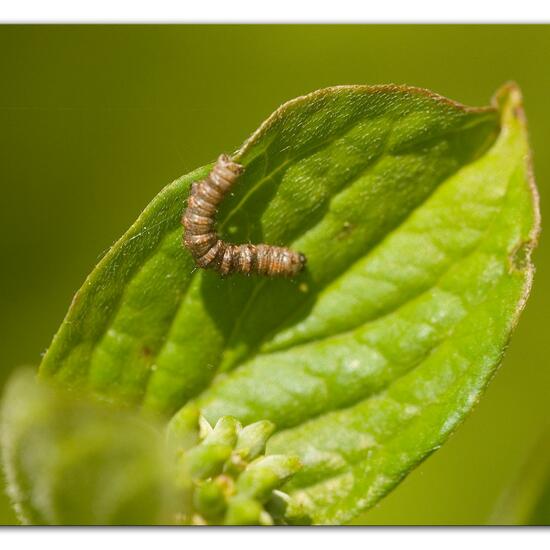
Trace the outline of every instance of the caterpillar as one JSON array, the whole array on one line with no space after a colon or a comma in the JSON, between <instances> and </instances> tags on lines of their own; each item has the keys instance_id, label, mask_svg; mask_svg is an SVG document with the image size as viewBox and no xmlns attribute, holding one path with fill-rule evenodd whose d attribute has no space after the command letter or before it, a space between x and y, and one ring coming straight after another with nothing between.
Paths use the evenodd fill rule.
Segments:
<instances>
[{"instance_id":1,"label":"caterpillar","mask_svg":"<svg viewBox=\"0 0 550 550\"><path fill-rule=\"evenodd\" d=\"M215 229L215 218L220 204L244 170L243 166L233 162L227 155L221 154L211 171L205 179L192 184L187 206L183 214L181 222L185 229L183 243L191 254L197 266L204 269L214 269L224 276L235 273L263 275L269 277L292 277L298 274L306 264L306 257L287 248L262 244L231 244L221 240Z\"/></svg>"}]
</instances>

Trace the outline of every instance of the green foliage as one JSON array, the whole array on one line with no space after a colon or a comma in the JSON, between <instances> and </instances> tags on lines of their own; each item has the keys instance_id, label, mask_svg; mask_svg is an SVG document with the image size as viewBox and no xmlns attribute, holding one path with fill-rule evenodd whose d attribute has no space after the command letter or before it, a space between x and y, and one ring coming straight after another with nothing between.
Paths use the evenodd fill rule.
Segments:
<instances>
[{"instance_id":1,"label":"green foliage","mask_svg":"<svg viewBox=\"0 0 550 550\"><path fill-rule=\"evenodd\" d=\"M302 467L298 457L283 455L264 456L266 443L276 426L265 420L243 427L235 418L227 416L221 417L213 428L199 414L199 409L183 410L168 426L168 437L175 449L178 475L177 484L181 492L181 510L176 519L182 524L247 525L269 525L307 522L307 518L297 515L297 509L289 513L290 496L277 490ZM185 422L179 422L181 414L185 417ZM190 445L190 441L195 441L195 445Z\"/></svg>"},{"instance_id":2,"label":"green foliage","mask_svg":"<svg viewBox=\"0 0 550 550\"><path fill-rule=\"evenodd\" d=\"M166 522L171 505L171 467L159 429L132 414L98 404L37 382L31 369L17 371L12 377L5 392L2 408L2 454L12 499L20 520L28 524L65 525L134 525Z\"/></svg>"},{"instance_id":3,"label":"green foliage","mask_svg":"<svg viewBox=\"0 0 550 550\"><path fill-rule=\"evenodd\" d=\"M182 230L179 221L190 184L207 173L209 166L182 177L162 191L92 273L78 293L40 368L40 378L165 419L175 415L170 426L189 427L197 410L213 425L228 414L244 424L268 420L278 428L267 448L267 455L297 455L303 466L284 487L286 511L297 509L315 523L343 523L374 504L446 438L474 405L498 365L532 282L530 255L539 228L536 195L528 163L529 152L519 90L513 86L504 87L492 108L470 109L423 90L393 86L328 88L285 104L268 119L234 156L247 170L220 214L220 230L227 240L288 245L307 254L308 270L292 281L239 276L223 279L215 273L195 270L190 256L181 245ZM187 478L214 479L233 452L237 430L226 429L227 440L206 448L198 444ZM260 517L255 495L234 512L235 518ZM208 484L198 502L219 502L216 485ZM188 440L185 445L197 443L188 429L178 429Z\"/></svg>"}]
</instances>

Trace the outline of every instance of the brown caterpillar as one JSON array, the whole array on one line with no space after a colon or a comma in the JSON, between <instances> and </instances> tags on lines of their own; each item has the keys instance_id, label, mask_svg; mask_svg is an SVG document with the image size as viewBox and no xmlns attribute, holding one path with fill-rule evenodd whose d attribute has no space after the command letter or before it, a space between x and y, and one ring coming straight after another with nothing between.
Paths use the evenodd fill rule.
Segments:
<instances>
[{"instance_id":1,"label":"brown caterpillar","mask_svg":"<svg viewBox=\"0 0 550 550\"><path fill-rule=\"evenodd\" d=\"M244 169L241 165L231 161L227 155L221 155L209 175L203 180L192 184L187 207L182 216L182 223L185 228L183 243L190 252L198 266L205 269L213 269L224 275L236 273L264 275L270 277L291 277L300 272L306 263L304 254L294 252L286 248L277 246L245 244L239 245L227 243L220 239L215 229L215 218L220 204L228 192L233 186Z\"/></svg>"}]
</instances>

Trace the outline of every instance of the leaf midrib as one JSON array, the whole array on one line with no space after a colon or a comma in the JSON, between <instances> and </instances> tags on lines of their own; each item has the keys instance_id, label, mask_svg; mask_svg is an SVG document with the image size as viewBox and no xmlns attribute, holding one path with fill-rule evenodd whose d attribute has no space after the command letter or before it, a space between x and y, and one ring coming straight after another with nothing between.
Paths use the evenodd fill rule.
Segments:
<instances>
[{"instance_id":1,"label":"leaf midrib","mask_svg":"<svg viewBox=\"0 0 550 550\"><path fill-rule=\"evenodd\" d=\"M93 339L80 338L80 342L88 340L94 346L88 362L92 363L98 348L105 337L124 302L124 297L132 281L139 275L146 264L158 251L168 239L173 239L182 229L178 226L161 238L154 248L150 250L140 266L126 283L124 289L119 298L117 306L112 313L109 321L102 332ZM290 163L309 154L308 150L306 152L286 160L275 168L268 176L264 176L247 194L247 198L268 181L277 173ZM359 179L382 159L387 157L387 152L385 148L369 165L366 169L354 178L350 178L349 182L329 199L329 204L342 192ZM175 320L195 277L194 273L187 281L185 292L181 292L177 305L175 305L171 319L167 326L166 334L169 334ZM352 131L360 121L354 120L353 122L345 126L341 133L326 140L321 144L317 144L310 150L321 150ZM236 321L236 325L241 323L245 317L244 313L249 310L255 296L260 292L266 281L261 280L255 287L254 291ZM469 163L457 167L447 174L446 179L442 180L416 208L420 207L451 175L473 161L473 158ZM466 120L459 128L455 128L437 135L441 138L461 131L464 125L471 125L472 121ZM167 337L150 357L152 365L169 341ZM345 274L352 264L350 264L326 282L323 288L327 286L336 278ZM148 369L144 386L145 390L141 397L138 401L143 402L146 389L152 373ZM293 243L309 231L313 230L317 226L313 226L298 234ZM399 221L393 231L399 228L415 210L412 210L404 219ZM218 363L217 368L222 364L223 358L229 347L225 345ZM367 252L377 245L385 236L384 234L379 241L372 243ZM237 368L244 361L242 360L232 367ZM131 238L139 236L146 230L144 229ZM477 120L475 124L482 124L484 120ZM222 227L227 223L229 218L225 218ZM391 129L386 134L387 139L391 134ZM295 315L295 309L290 314ZM146 229L151 231L151 226Z\"/></svg>"},{"instance_id":2,"label":"leaf midrib","mask_svg":"<svg viewBox=\"0 0 550 550\"><path fill-rule=\"evenodd\" d=\"M287 353L297 349L305 348L318 343L340 338L353 333L369 325L398 312L403 308L420 299L432 290L438 287L443 279L460 263L477 254L484 245L501 216L510 190L510 178L509 176L504 192L501 197L490 222L480 235L478 241L466 254L462 254L453 259L442 273L432 283L391 310L343 331L325 336L318 337L306 342L302 341L296 344L290 344L286 347L268 353L254 352L235 367L234 372L259 357L267 357L281 353ZM281 433L307 422L312 421L327 414L344 410L360 403L377 397L386 392L402 377L408 375L424 363L426 359L452 338L456 328L456 324L448 329L447 333L432 346L426 350L421 359L414 363L398 377L391 380L384 386L375 392L365 394L342 405L327 409L302 419L294 424L285 424L284 429L276 433ZM472 313L472 306L465 308L465 313L459 322L460 323ZM406 221L406 219L386 235L384 240L388 238L402 226ZM195 398L199 400L210 388L198 393ZM474 306L478 308L488 300L484 300ZM215 377L210 387L214 387L217 381ZM462 302L462 296L452 294ZM318 374L310 372L310 375L318 378ZM517 166L510 170L510 174L514 173ZM351 269L351 264L341 276L345 276L347 269ZM358 261L362 260L366 256L362 256ZM411 217L415 211L410 213Z\"/></svg>"},{"instance_id":3,"label":"leaf midrib","mask_svg":"<svg viewBox=\"0 0 550 550\"><path fill-rule=\"evenodd\" d=\"M318 291L317 296L322 296L335 282L344 277L349 271L402 227L437 191L443 187L448 180L461 170L475 163L475 158L471 161L458 167L447 175L439 184L435 186L423 200L390 230L363 250L361 254L341 271L328 280ZM296 308L292 309L277 326L270 330L250 353L240 358L238 362L223 368L223 372L233 370L250 361L257 355L265 355L281 351L287 351L295 346L291 344L278 348L272 352L263 353L261 349L276 333L306 305L301 304ZM223 356L229 351L231 342L245 318L246 314L253 304L257 295L266 283L263 279L254 289L242 310L235 323L235 327L224 349L220 363L224 365ZM464 257L458 257L456 261L451 261L448 267L442 275L443 277L456 263ZM327 336L327 338L356 330L359 326ZM362 323L366 324L386 315L386 311ZM307 344L311 341L301 341L300 344ZM376 162L369 166L370 170L375 166ZM421 290L418 295L422 295L426 290ZM484 231L480 238L481 241L485 236ZM386 158L382 155L376 161ZM336 198L338 194L331 197L331 201ZM361 178L365 174L361 173L357 179ZM413 295L410 299L415 299L417 295ZM312 227L307 231L311 231L316 227ZM351 185L358 180L352 180ZM304 236L297 237L296 241ZM432 288L427 286L426 291ZM341 192L346 190L342 187ZM318 340L314 338L311 342Z\"/></svg>"},{"instance_id":4,"label":"leaf midrib","mask_svg":"<svg viewBox=\"0 0 550 550\"><path fill-rule=\"evenodd\" d=\"M254 290L248 298L234 324L233 329L227 340L219 363L222 371L227 371L237 367L240 363L226 365L225 358L239 332L240 328L255 300L258 295L267 283L268 279L264 278L254 287ZM330 209L330 204L355 183L370 173L371 170L375 169L379 162L386 158L388 154L387 145L393 126L386 135L384 145L378 156L374 157L368 165L359 173L349 178L344 184L327 202ZM292 248L295 243L317 227L318 223L300 233L289 245ZM326 282L323 289L330 285L335 279L343 275L352 266L354 261L341 272L333 277L334 278ZM298 308L293 310L283 321L284 322L293 316L300 309ZM281 324L272 331L275 332L280 328ZM242 358L241 363L248 359ZM377 243L373 243L372 245L373 249ZM263 343L259 342L258 347Z\"/></svg>"}]
</instances>

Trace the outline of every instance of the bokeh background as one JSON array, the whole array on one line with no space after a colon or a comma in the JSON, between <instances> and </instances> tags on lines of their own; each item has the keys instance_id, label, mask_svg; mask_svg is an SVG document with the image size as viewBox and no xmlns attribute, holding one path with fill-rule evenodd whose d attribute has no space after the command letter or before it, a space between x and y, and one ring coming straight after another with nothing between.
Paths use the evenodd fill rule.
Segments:
<instances>
[{"instance_id":1,"label":"bokeh background","mask_svg":"<svg viewBox=\"0 0 550 550\"><path fill-rule=\"evenodd\" d=\"M550 193L550 26L356 26L2 26L0 30L0 387L15 367L25 364L38 364L78 287L102 254L124 232L155 194L173 179L235 148L282 102L315 89L337 84L404 83L428 88L469 105L486 105L494 91L506 80L516 80L524 91L543 217L550 219L548 200ZM483 524L490 520L495 506L550 423L550 366L548 353L550 312L550 243L543 234L535 259L537 270L533 292L501 368L478 407L453 437L358 523L379 524ZM16 522L3 493L0 497L0 525Z\"/></svg>"}]
</instances>

